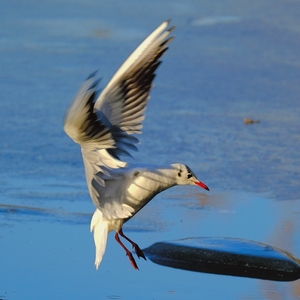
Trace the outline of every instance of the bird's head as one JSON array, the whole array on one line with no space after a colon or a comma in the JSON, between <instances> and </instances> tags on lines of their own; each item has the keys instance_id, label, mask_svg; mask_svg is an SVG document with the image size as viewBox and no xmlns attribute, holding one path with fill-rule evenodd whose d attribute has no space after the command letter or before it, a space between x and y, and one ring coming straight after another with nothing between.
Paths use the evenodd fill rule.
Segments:
<instances>
[{"instance_id":1,"label":"bird's head","mask_svg":"<svg viewBox=\"0 0 300 300\"><path fill-rule=\"evenodd\" d=\"M209 188L195 176L191 169L187 166L183 164L172 164L172 166L176 171L177 172L176 177L176 181L178 185L195 185L200 186L200 187L209 191Z\"/></svg>"}]
</instances>

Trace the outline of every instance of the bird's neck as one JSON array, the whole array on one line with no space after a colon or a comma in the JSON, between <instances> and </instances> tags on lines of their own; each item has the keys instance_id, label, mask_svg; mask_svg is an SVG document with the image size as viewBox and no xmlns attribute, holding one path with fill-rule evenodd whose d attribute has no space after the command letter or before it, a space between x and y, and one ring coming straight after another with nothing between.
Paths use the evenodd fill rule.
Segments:
<instances>
[{"instance_id":1,"label":"bird's neck","mask_svg":"<svg viewBox=\"0 0 300 300\"><path fill-rule=\"evenodd\" d=\"M157 185L157 193L158 193L169 188L174 186L178 184L177 183L175 179L176 177L175 175L176 171L169 168L160 168L153 171L155 172L151 171L147 174L147 171L145 175L145 176L149 176L149 177L153 183Z\"/></svg>"},{"instance_id":2,"label":"bird's neck","mask_svg":"<svg viewBox=\"0 0 300 300\"><path fill-rule=\"evenodd\" d=\"M165 168L158 168L147 167L143 168L134 168L129 176L128 186L125 186L125 195L123 203L128 205L134 208L134 214L136 213L144 206L154 197L161 192L177 184L176 181L176 171L169 167Z\"/></svg>"}]
</instances>

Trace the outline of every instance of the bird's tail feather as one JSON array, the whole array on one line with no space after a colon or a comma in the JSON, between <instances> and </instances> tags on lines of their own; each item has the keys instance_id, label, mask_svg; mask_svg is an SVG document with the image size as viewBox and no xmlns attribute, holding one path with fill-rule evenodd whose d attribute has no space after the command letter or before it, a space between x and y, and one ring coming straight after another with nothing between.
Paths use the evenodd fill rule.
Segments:
<instances>
[{"instance_id":1,"label":"bird's tail feather","mask_svg":"<svg viewBox=\"0 0 300 300\"><path fill-rule=\"evenodd\" d=\"M105 221L103 221L103 217L102 212L98 209L96 209L93 215L90 226L90 230L94 232L94 239L96 251L95 260L95 266L97 270L102 260L102 258L105 252L108 233L108 223Z\"/></svg>"}]
</instances>

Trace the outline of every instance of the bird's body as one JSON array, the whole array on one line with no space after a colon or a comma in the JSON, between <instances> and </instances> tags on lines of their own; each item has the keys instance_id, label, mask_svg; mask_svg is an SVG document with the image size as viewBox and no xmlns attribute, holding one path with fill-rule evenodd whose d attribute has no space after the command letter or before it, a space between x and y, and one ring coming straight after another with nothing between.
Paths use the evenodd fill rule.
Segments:
<instances>
[{"instance_id":1,"label":"bird's body","mask_svg":"<svg viewBox=\"0 0 300 300\"><path fill-rule=\"evenodd\" d=\"M98 269L106 247L107 235L112 230L116 231L116 239L126 252L134 268L138 268L131 253L120 240L119 234L132 244L138 257L145 258L138 245L125 236L122 230L122 226L160 192L176 185L197 185L208 190L207 186L198 180L189 168L182 164L173 164L168 166L130 165L119 158L123 155L130 155L128 151L137 149L135 145L139 140L132 135L141 133L142 123L156 69L160 63L160 58L167 49L167 44L173 39L168 36L173 28L166 30L168 21L161 24L132 54L123 64L99 96L96 90L97 82L94 78L94 73L85 82L66 113L64 125L65 132L76 142L80 144L85 168L87 184L92 200L96 207L91 223L91 229L94 233L94 237L96 249L96 257L95 264Z\"/></svg>"},{"instance_id":2,"label":"bird's body","mask_svg":"<svg viewBox=\"0 0 300 300\"><path fill-rule=\"evenodd\" d=\"M101 210L104 219L111 220L109 226L109 231L113 230L118 231L126 221L134 215L159 193L173 186L177 185L176 176L178 172L176 168L179 164L171 166L160 167L148 165L142 166L129 166L121 169L113 170L111 173L111 178L105 180L105 187L97 189L104 199L103 200L103 205L101 205ZM122 206L122 212L118 212ZM112 215L115 218L112 220ZM127 218L127 212L129 215ZM125 217L119 217L123 215Z\"/></svg>"}]
</instances>

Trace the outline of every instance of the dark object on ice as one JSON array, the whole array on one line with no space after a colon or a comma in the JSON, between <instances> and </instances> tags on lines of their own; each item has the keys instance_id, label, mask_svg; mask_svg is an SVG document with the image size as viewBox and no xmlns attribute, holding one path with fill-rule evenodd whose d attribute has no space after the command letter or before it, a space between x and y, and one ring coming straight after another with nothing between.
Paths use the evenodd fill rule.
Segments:
<instances>
[{"instance_id":1,"label":"dark object on ice","mask_svg":"<svg viewBox=\"0 0 300 300\"><path fill-rule=\"evenodd\" d=\"M143 250L145 255L155 263L175 268L200 272L228 275L247 277L279 281L290 281L300 279L300 271L299 260L295 258L288 252L263 244L247 240L230 238L187 238L165 242L158 242Z\"/></svg>"},{"instance_id":2,"label":"dark object on ice","mask_svg":"<svg viewBox=\"0 0 300 300\"><path fill-rule=\"evenodd\" d=\"M244 118L244 124L248 125L251 124L255 124L261 122L258 120L253 120L248 118Z\"/></svg>"}]
</instances>

